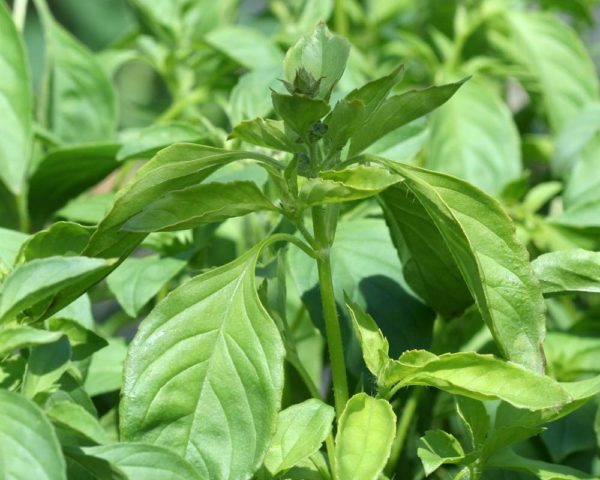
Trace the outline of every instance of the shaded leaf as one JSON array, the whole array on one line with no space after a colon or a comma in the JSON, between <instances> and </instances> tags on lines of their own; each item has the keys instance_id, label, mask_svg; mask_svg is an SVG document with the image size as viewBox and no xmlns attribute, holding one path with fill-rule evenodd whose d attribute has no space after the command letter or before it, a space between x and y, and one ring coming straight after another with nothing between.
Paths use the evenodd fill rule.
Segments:
<instances>
[{"instance_id":1,"label":"shaded leaf","mask_svg":"<svg viewBox=\"0 0 600 480\"><path fill-rule=\"evenodd\" d=\"M102 444L107 442L108 438L105 432L98 421L98 419L81 406L75 403L67 401L60 401L54 403L46 409L46 414L50 420L54 423L57 428L64 430L94 444Z\"/></svg>"},{"instance_id":2,"label":"shaded leaf","mask_svg":"<svg viewBox=\"0 0 600 480\"><path fill-rule=\"evenodd\" d=\"M0 330L0 358L16 350L31 346L56 342L62 337L62 333L58 332L51 332L44 330L37 329L25 326L15 326L6 328Z\"/></svg>"},{"instance_id":3,"label":"shaded leaf","mask_svg":"<svg viewBox=\"0 0 600 480\"><path fill-rule=\"evenodd\" d=\"M593 252L581 249L574 249L554 252L541 255L532 262L532 266L536 275L540 281L543 292L546 296L586 292L600 293L600 252Z\"/></svg>"},{"instance_id":4,"label":"shaded leaf","mask_svg":"<svg viewBox=\"0 0 600 480\"><path fill-rule=\"evenodd\" d=\"M417 454L421 460L426 475L428 476L444 464L453 464L460 463L464 458L464 451L458 440L453 435L441 430L429 430L419 440L417 446Z\"/></svg>"},{"instance_id":5,"label":"shaded leaf","mask_svg":"<svg viewBox=\"0 0 600 480\"><path fill-rule=\"evenodd\" d=\"M256 119L243 121L234 128L230 136L232 138L237 138L243 141L251 144L283 151L294 152L296 149L293 142L285 133L283 129L283 122L268 119L258 118L254 118Z\"/></svg>"}]
</instances>

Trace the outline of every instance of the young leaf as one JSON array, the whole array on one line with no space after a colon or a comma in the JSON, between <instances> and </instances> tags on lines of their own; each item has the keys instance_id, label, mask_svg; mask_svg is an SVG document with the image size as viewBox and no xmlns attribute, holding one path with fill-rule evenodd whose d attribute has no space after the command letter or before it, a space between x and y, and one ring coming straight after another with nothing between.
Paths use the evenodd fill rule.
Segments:
<instances>
[{"instance_id":1,"label":"young leaf","mask_svg":"<svg viewBox=\"0 0 600 480\"><path fill-rule=\"evenodd\" d=\"M256 292L254 268L263 242L231 263L199 276L173 291L142 323L130 347L124 376L123 397L120 409L120 429L123 440L163 444L186 459L207 479L248 478L260 465L267 450L281 399L283 383L283 346L275 324L261 304Z\"/></svg>"},{"instance_id":2,"label":"young leaf","mask_svg":"<svg viewBox=\"0 0 600 480\"><path fill-rule=\"evenodd\" d=\"M25 310L38 306L42 307L41 311L31 312L35 316L44 314L47 306L41 304L47 302L58 293L66 289L74 288L79 284L85 283L88 279L100 273L107 273L111 267L112 261L82 257L62 257L54 256L41 259L36 259L22 265L13 271L4 282L0 299L0 323L16 317Z\"/></svg>"},{"instance_id":3,"label":"young leaf","mask_svg":"<svg viewBox=\"0 0 600 480\"><path fill-rule=\"evenodd\" d=\"M361 152L380 138L398 128L428 113L443 104L453 96L467 79L458 82L440 86L435 86L420 90L414 90L398 95L393 96L383 101L380 105L368 118L352 138L349 149L348 157L354 156Z\"/></svg>"},{"instance_id":4,"label":"young leaf","mask_svg":"<svg viewBox=\"0 0 600 480\"><path fill-rule=\"evenodd\" d=\"M138 213L132 217L122 226L122 230L133 232L173 231L194 228L204 224L220 222L229 218L246 215L253 212L267 210L276 210L276 208L257 186L254 182L246 181L201 184L170 192L149 203Z\"/></svg>"},{"instance_id":5,"label":"young leaf","mask_svg":"<svg viewBox=\"0 0 600 480\"><path fill-rule=\"evenodd\" d=\"M376 480L382 471L389 456L396 429L396 417L391 406L386 400L373 398L363 392L352 397L347 403L339 422L338 429L335 440L336 480L351 480L359 478L363 480Z\"/></svg>"},{"instance_id":6,"label":"young leaf","mask_svg":"<svg viewBox=\"0 0 600 480\"><path fill-rule=\"evenodd\" d=\"M126 313L132 317L136 317L145 305L158 293L162 286L178 274L185 266L187 262L181 259L165 257L161 259L157 254L140 258L132 257L127 259L113 272L107 278L107 284Z\"/></svg>"},{"instance_id":7,"label":"young leaf","mask_svg":"<svg viewBox=\"0 0 600 480\"><path fill-rule=\"evenodd\" d=\"M344 72L350 49L350 45L347 40L337 35L332 35L324 23L319 23L312 34L299 40L286 54L284 62L284 71L287 82L293 83L300 69L304 69L312 76L315 81L320 81L317 98L327 100L336 84Z\"/></svg>"},{"instance_id":8,"label":"young leaf","mask_svg":"<svg viewBox=\"0 0 600 480\"><path fill-rule=\"evenodd\" d=\"M520 139L510 111L504 102L492 87L483 81L470 81L456 93L453 99L441 107L432 114L430 136L425 148L425 166L433 170L442 171L461 178L492 194L498 194L507 183L516 179L521 174L521 162Z\"/></svg>"},{"instance_id":9,"label":"young leaf","mask_svg":"<svg viewBox=\"0 0 600 480\"><path fill-rule=\"evenodd\" d=\"M0 330L0 359L16 350L31 346L57 342L62 336L62 332L52 332L45 330L37 329L25 326L17 326L3 329Z\"/></svg>"},{"instance_id":10,"label":"young leaf","mask_svg":"<svg viewBox=\"0 0 600 480\"><path fill-rule=\"evenodd\" d=\"M297 148L289 137L285 133L283 127L283 122L269 119L255 118L256 119L243 121L234 128L230 136L232 138L237 138L243 141L251 144L268 148L290 152L294 152Z\"/></svg>"},{"instance_id":11,"label":"young leaf","mask_svg":"<svg viewBox=\"0 0 600 480\"><path fill-rule=\"evenodd\" d=\"M67 401L59 401L49 406L45 413L52 422L58 429L67 431L70 434L74 435L86 442L91 442L94 444L103 444L108 442L107 434L99 423L98 419L81 406L75 403Z\"/></svg>"},{"instance_id":12,"label":"young leaf","mask_svg":"<svg viewBox=\"0 0 600 480\"><path fill-rule=\"evenodd\" d=\"M160 480L167 478L171 480L199 480L203 478L191 465L182 458L166 448L158 446L138 443L118 443L110 445L84 448L86 453L106 460L120 469L131 479Z\"/></svg>"},{"instance_id":13,"label":"young leaf","mask_svg":"<svg viewBox=\"0 0 600 480\"><path fill-rule=\"evenodd\" d=\"M549 377L539 375L519 365L497 359L490 355L483 355L471 352L445 354L438 356L423 350L413 350L405 353L398 359L390 362L380 378L383 388L396 390L401 387L411 385L432 386L456 395L462 395L479 400L490 400L499 399L517 407L533 410L561 407L572 399L569 394L555 381Z\"/></svg>"},{"instance_id":14,"label":"young leaf","mask_svg":"<svg viewBox=\"0 0 600 480\"><path fill-rule=\"evenodd\" d=\"M49 122L52 132L66 143L81 143L103 141L113 138L116 125L116 98L111 82L93 55L53 19L45 2L39 0L35 2L43 23L52 80L51 85L51 109L49 113Z\"/></svg>"},{"instance_id":15,"label":"young leaf","mask_svg":"<svg viewBox=\"0 0 600 480\"><path fill-rule=\"evenodd\" d=\"M545 296L587 292L600 293L600 252L593 252L581 249L574 249L554 252L541 255L532 262L532 266L537 277L540 281L543 292Z\"/></svg>"},{"instance_id":16,"label":"young leaf","mask_svg":"<svg viewBox=\"0 0 600 480\"><path fill-rule=\"evenodd\" d=\"M417 447L417 454L421 460L426 475L428 476L444 464L456 464L461 462L464 458L465 454L462 447L459 442L453 435L441 430L429 430L419 439Z\"/></svg>"},{"instance_id":17,"label":"young leaf","mask_svg":"<svg viewBox=\"0 0 600 480\"><path fill-rule=\"evenodd\" d=\"M329 127L323 138L327 148L328 156L332 156L342 149L351 137L364 121L365 104L358 100L348 100L347 98L339 100L333 109L323 121Z\"/></svg>"},{"instance_id":18,"label":"young leaf","mask_svg":"<svg viewBox=\"0 0 600 480\"><path fill-rule=\"evenodd\" d=\"M67 480L65 463L56 434L50 423L36 405L16 393L0 389L0 435L3 439L0 451L0 461L4 478L11 479Z\"/></svg>"},{"instance_id":19,"label":"young leaf","mask_svg":"<svg viewBox=\"0 0 600 480\"><path fill-rule=\"evenodd\" d=\"M458 415L463 422L468 432L471 442L471 446L473 450L477 449L482 445L486 438L490 427L490 418L483 403L464 396L458 396L455 398Z\"/></svg>"},{"instance_id":20,"label":"young leaf","mask_svg":"<svg viewBox=\"0 0 600 480\"><path fill-rule=\"evenodd\" d=\"M371 373L377 377L389 361L389 345L387 340L384 336L371 316L364 311L360 306L347 300L346 305L350 314L361 347L363 358L367 367Z\"/></svg>"},{"instance_id":21,"label":"young leaf","mask_svg":"<svg viewBox=\"0 0 600 480\"><path fill-rule=\"evenodd\" d=\"M329 105L322 100L314 99L305 96L295 95L284 95L273 91L271 95L274 109L277 114L300 138L307 139L309 134L310 127L317 122L329 112Z\"/></svg>"},{"instance_id":22,"label":"young leaf","mask_svg":"<svg viewBox=\"0 0 600 480\"><path fill-rule=\"evenodd\" d=\"M93 231L92 227L85 227L76 223L68 222L55 222L48 229L40 231L28 238L22 246L17 259L18 262L27 262L35 259L44 258L55 256L68 256L79 255L85 248Z\"/></svg>"},{"instance_id":23,"label":"young leaf","mask_svg":"<svg viewBox=\"0 0 600 480\"><path fill-rule=\"evenodd\" d=\"M71 355L72 360L79 361L87 358L108 345L107 341L77 321L56 316L48 319L48 324L49 330L63 333L68 337L72 352Z\"/></svg>"},{"instance_id":24,"label":"young leaf","mask_svg":"<svg viewBox=\"0 0 600 480\"><path fill-rule=\"evenodd\" d=\"M335 413L333 408L316 399L311 399L299 404L293 405L280 412L278 416L277 427L264 462L269 472L273 475L286 471L319 450L321 445L331 430Z\"/></svg>"},{"instance_id":25,"label":"young leaf","mask_svg":"<svg viewBox=\"0 0 600 480\"><path fill-rule=\"evenodd\" d=\"M386 169L374 166L364 166L360 165L342 170L322 171L317 178L308 179L301 188L299 192L299 199L304 206L309 206L350 201L371 197L383 191L392 185L401 181L401 177L391 173Z\"/></svg>"},{"instance_id":26,"label":"young leaf","mask_svg":"<svg viewBox=\"0 0 600 480\"><path fill-rule=\"evenodd\" d=\"M500 350L510 359L540 373L544 371L543 349L542 344L545 332L545 308L541 291L528 260L525 248L517 241L513 224L497 202L466 182L446 175L387 161L388 167L394 172L404 176L406 186L415 196L443 238Z\"/></svg>"},{"instance_id":27,"label":"young leaf","mask_svg":"<svg viewBox=\"0 0 600 480\"><path fill-rule=\"evenodd\" d=\"M27 368L23 380L21 391L27 398L34 399L38 393L46 392L50 392L57 389L57 383L59 379L68 367L71 356L71 350L68 338L64 336L55 342L32 347L27 363Z\"/></svg>"},{"instance_id":28,"label":"young leaf","mask_svg":"<svg viewBox=\"0 0 600 480\"><path fill-rule=\"evenodd\" d=\"M3 133L0 137L0 179L13 194L19 194L22 190L27 173L31 152L32 130L32 99L29 70L23 44L14 24L7 6L3 3L0 7L0 60L0 76L3 80L0 84L0 112Z\"/></svg>"}]
</instances>

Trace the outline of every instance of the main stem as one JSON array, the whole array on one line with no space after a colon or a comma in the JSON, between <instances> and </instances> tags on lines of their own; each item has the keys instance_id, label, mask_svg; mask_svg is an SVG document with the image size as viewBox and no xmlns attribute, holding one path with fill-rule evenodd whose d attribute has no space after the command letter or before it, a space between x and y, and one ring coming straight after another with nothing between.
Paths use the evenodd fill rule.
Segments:
<instances>
[{"instance_id":1,"label":"main stem","mask_svg":"<svg viewBox=\"0 0 600 480\"><path fill-rule=\"evenodd\" d=\"M348 399L348 390L345 361L340 327L337 312L332 276L330 257L331 241L329 237L324 207L316 206L312 208L313 229L318 250L317 263L324 320L332 374L336 416L339 420Z\"/></svg>"}]
</instances>

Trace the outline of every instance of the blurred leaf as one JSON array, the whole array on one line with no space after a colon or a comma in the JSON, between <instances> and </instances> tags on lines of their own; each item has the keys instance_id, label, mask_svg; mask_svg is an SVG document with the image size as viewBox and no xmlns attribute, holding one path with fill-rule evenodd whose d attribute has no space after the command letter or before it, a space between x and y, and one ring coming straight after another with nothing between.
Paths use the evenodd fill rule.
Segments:
<instances>
[{"instance_id":1,"label":"blurred leaf","mask_svg":"<svg viewBox=\"0 0 600 480\"><path fill-rule=\"evenodd\" d=\"M230 136L232 138L237 138L245 142L255 145L282 151L294 152L297 148L289 137L285 133L283 127L283 122L269 119L255 118L256 119L243 121L234 128Z\"/></svg>"},{"instance_id":2,"label":"blurred leaf","mask_svg":"<svg viewBox=\"0 0 600 480\"><path fill-rule=\"evenodd\" d=\"M92 397L98 395L115 391L120 389L122 384L123 370L123 365L127 352L127 347L123 338L114 338L109 340L108 346L93 354L84 385L85 389Z\"/></svg>"},{"instance_id":3,"label":"blurred leaf","mask_svg":"<svg viewBox=\"0 0 600 480\"><path fill-rule=\"evenodd\" d=\"M253 119L257 117L264 117L270 114L273 108L270 98L266 95L267 89L275 89L279 84L278 79L281 75L280 68L276 70L272 69L251 71L241 76L234 88L232 89L227 110L231 119L232 125L236 125L243 121Z\"/></svg>"},{"instance_id":4,"label":"blurred leaf","mask_svg":"<svg viewBox=\"0 0 600 480\"><path fill-rule=\"evenodd\" d=\"M28 239L28 235L18 231L2 228L0 226L0 262L4 262L8 266L12 266L16 259L22 245Z\"/></svg>"},{"instance_id":5,"label":"blurred leaf","mask_svg":"<svg viewBox=\"0 0 600 480\"><path fill-rule=\"evenodd\" d=\"M532 263L535 274L540 281L543 293L547 296L586 292L600 293L600 252L593 252L581 249L573 249L544 254L536 258Z\"/></svg>"},{"instance_id":6,"label":"blurred leaf","mask_svg":"<svg viewBox=\"0 0 600 480\"><path fill-rule=\"evenodd\" d=\"M16 29L7 6L4 1L0 6L0 64L0 112L2 135L0 135L0 179L13 194L20 194L24 186L31 154L31 144L33 137L32 118L33 102L30 83L30 75L23 43Z\"/></svg>"}]
</instances>

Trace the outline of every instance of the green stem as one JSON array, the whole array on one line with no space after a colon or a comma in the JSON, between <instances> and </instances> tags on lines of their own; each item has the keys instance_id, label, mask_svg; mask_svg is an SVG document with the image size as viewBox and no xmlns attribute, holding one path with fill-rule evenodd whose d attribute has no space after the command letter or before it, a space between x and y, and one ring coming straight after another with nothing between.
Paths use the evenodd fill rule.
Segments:
<instances>
[{"instance_id":1,"label":"green stem","mask_svg":"<svg viewBox=\"0 0 600 480\"><path fill-rule=\"evenodd\" d=\"M27 194L26 190L24 190L16 196L17 209L19 221L19 229L25 233L29 233L31 227L27 201Z\"/></svg>"},{"instance_id":2,"label":"green stem","mask_svg":"<svg viewBox=\"0 0 600 480\"><path fill-rule=\"evenodd\" d=\"M337 33L342 36L347 36L348 32L348 23L346 14L344 6L345 0L335 0L334 13L334 26Z\"/></svg>"},{"instance_id":3,"label":"green stem","mask_svg":"<svg viewBox=\"0 0 600 480\"><path fill-rule=\"evenodd\" d=\"M405 404L397 426L397 432L392 445L391 451L385 470L388 476L391 476L401 456L413 419L417 407L422 393L422 388L415 387L411 392Z\"/></svg>"},{"instance_id":4,"label":"green stem","mask_svg":"<svg viewBox=\"0 0 600 480\"><path fill-rule=\"evenodd\" d=\"M325 324L325 328L330 359L332 374L336 416L339 419L349 398L345 362L341 332L337 314L337 310L333 284L330 256L330 250L331 244L329 238L324 207L320 206L312 207L313 227L318 250L317 263L322 305Z\"/></svg>"},{"instance_id":5,"label":"green stem","mask_svg":"<svg viewBox=\"0 0 600 480\"><path fill-rule=\"evenodd\" d=\"M12 13L14 23L16 28L18 32L22 32L24 27L27 10L28 0L15 0L13 7L13 15Z\"/></svg>"}]
</instances>

